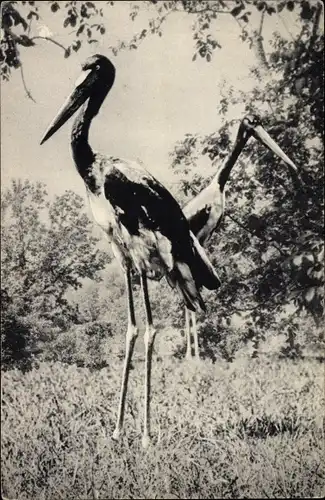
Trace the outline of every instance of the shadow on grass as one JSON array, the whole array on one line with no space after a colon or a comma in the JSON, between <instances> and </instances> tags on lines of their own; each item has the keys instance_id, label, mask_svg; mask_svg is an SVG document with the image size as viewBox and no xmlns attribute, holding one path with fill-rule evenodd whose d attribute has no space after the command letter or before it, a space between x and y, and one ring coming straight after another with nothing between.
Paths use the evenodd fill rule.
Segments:
<instances>
[{"instance_id":1,"label":"shadow on grass","mask_svg":"<svg viewBox=\"0 0 325 500\"><path fill-rule=\"evenodd\" d=\"M221 425L216 426L216 433L222 436L229 433L234 433L241 439L253 438L256 439L265 439L269 437L273 437L285 434L289 434L291 436L296 437L304 434L304 430L301 426L299 419L292 418L292 416L288 417L283 417L277 420L267 415L260 416L262 417L240 419L238 423L227 425L226 429Z\"/></svg>"},{"instance_id":2,"label":"shadow on grass","mask_svg":"<svg viewBox=\"0 0 325 500\"><path fill-rule=\"evenodd\" d=\"M221 358L229 362L231 362L236 358L232 349L228 349L226 344L224 341L223 331L215 329L214 325L207 324L202 328L198 327L198 334L200 358L203 360L208 359L214 363L215 363ZM173 354L173 357L180 359L184 359L186 352L185 332L183 333L184 341L183 345L176 350ZM194 356L193 338L192 336L192 353Z\"/></svg>"}]
</instances>

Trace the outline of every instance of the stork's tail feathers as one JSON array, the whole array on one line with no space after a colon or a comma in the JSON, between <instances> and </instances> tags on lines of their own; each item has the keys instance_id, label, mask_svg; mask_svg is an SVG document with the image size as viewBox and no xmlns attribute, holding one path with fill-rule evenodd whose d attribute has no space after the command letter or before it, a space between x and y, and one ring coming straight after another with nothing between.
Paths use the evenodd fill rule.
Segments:
<instances>
[{"instance_id":1,"label":"stork's tail feathers","mask_svg":"<svg viewBox=\"0 0 325 500\"><path fill-rule=\"evenodd\" d=\"M217 273L208 258L205 251L193 234L191 232L191 235L195 251L194 250L195 257L194 268L194 272L193 272L197 285L202 286L210 290L216 290L221 286L221 282Z\"/></svg>"},{"instance_id":2,"label":"stork's tail feathers","mask_svg":"<svg viewBox=\"0 0 325 500\"><path fill-rule=\"evenodd\" d=\"M199 290L193 277L193 272L190 268L189 265L183 262L175 262L175 265L173 269L166 277L168 282L171 286L176 288L182 296L184 300L186 307L192 311L196 311L198 307L203 311L206 312L206 307L203 300Z\"/></svg>"},{"instance_id":3,"label":"stork's tail feathers","mask_svg":"<svg viewBox=\"0 0 325 500\"><path fill-rule=\"evenodd\" d=\"M212 290L218 289L221 285L220 280L215 270L209 260L204 250L194 235L190 232L192 240L192 252L188 254L184 260L175 260L173 269L166 273L166 278L170 286L177 289L182 296L186 306L190 310L195 311L199 308L206 313L206 307L200 292L202 287Z\"/></svg>"}]
</instances>

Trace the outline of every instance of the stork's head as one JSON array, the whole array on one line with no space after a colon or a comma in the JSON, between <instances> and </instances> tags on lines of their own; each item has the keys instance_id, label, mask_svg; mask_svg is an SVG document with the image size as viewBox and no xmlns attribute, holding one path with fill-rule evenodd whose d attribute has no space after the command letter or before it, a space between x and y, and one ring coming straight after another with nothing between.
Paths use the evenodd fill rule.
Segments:
<instances>
[{"instance_id":1,"label":"stork's head","mask_svg":"<svg viewBox=\"0 0 325 500\"><path fill-rule=\"evenodd\" d=\"M239 136L246 140L253 135L254 135L254 132L257 127L262 126L262 122L260 117L258 115L254 114L247 114L242 120L239 129Z\"/></svg>"},{"instance_id":2,"label":"stork's head","mask_svg":"<svg viewBox=\"0 0 325 500\"><path fill-rule=\"evenodd\" d=\"M87 58L82 65L82 71L75 83L74 89L63 105L43 136L41 143L42 144L54 134L89 98L92 106L89 105L89 111L93 117L97 114L100 106L113 84L115 79L115 67L109 59L102 55L97 54Z\"/></svg>"},{"instance_id":3,"label":"stork's head","mask_svg":"<svg viewBox=\"0 0 325 500\"><path fill-rule=\"evenodd\" d=\"M249 114L244 117L240 125L237 138L237 141L243 142L242 141L246 142L252 136L266 147L286 163L290 170L296 180L298 180L298 171L296 165L290 159L283 151L280 147L270 136L266 131L262 125L261 118L257 115L253 114Z\"/></svg>"},{"instance_id":4,"label":"stork's head","mask_svg":"<svg viewBox=\"0 0 325 500\"><path fill-rule=\"evenodd\" d=\"M93 74L97 75L97 80L101 80L107 84L110 83L110 88L114 82L115 74L115 68L111 61L106 57L100 54L96 54L87 58L83 64L81 65L82 71L88 74Z\"/></svg>"}]
</instances>

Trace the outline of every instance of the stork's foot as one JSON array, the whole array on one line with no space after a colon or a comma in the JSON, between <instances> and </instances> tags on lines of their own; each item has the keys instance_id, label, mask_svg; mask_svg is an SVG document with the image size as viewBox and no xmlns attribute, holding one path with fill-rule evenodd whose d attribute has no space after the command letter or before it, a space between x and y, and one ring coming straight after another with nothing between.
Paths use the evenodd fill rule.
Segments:
<instances>
[{"instance_id":1,"label":"stork's foot","mask_svg":"<svg viewBox=\"0 0 325 500\"><path fill-rule=\"evenodd\" d=\"M121 433L121 429L117 428L116 427L113 433L112 438L114 441L118 441L120 439Z\"/></svg>"},{"instance_id":2,"label":"stork's foot","mask_svg":"<svg viewBox=\"0 0 325 500\"><path fill-rule=\"evenodd\" d=\"M188 352L186 352L186 359L187 361L191 361L192 363L199 362L200 360L200 355L196 353Z\"/></svg>"},{"instance_id":3,"label":"stork's foot","mask_svg":"<svg viewBox=\"0 0 325 500\"><path fill-rule=\"evenodd\" d=\"M187 360L191 360L193 356L192 357L192 353L191 349L187 349L186 354L186 358Z\"/></svg>"},{"instance_id":4,"label":"stork's foot","mask_svg":"<svg viewBox=\"0 0 325 500\"><path fill-rule=\"evenodd\" d=\"M147 434L143 434L142 439L142 447L145 449L147 449L149 446L151 442L151 438L150 438L149 434L145 433Z\"/></svg>"}]
</instances>

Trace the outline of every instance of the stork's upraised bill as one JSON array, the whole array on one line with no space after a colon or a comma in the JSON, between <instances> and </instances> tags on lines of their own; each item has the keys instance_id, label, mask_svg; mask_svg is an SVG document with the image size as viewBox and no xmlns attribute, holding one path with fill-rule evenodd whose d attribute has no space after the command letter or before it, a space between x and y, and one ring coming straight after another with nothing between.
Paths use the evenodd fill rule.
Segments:
<instances>
[{"instance_id":1,"label":"stork's upraised bill","mask_svg":"<svg viewBox=\"0 0 325 500\"><path fill-rule=\"evenodd\" d=\"M293 174L298 178L298 170L296 166L292 160L287 156L277 143L272 139L268 133L263 127L260 118L256 115L247 115L243 120L239 129L237 140L238 141L247 143L246 134L248 134L248 138L252 136L264 145L282 160L287 164Z\"/></svg>"}]
</instances>

